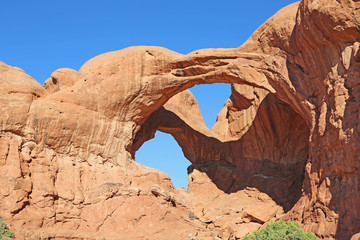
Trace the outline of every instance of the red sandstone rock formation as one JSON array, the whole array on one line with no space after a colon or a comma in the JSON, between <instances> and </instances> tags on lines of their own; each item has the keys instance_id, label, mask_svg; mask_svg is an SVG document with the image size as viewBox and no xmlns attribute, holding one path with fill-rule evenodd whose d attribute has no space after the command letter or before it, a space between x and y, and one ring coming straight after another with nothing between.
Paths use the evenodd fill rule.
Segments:
<instances>
[{"instance_id":1,"label":"red sandstone rock formation","mask_svg":"<svg viewBox=\"0 0 360 240\"><path fill-rule=\"evenodd\" d=\"M298 221L307 231L312 231L323 239L348 239L360 230L360 153L359 92L360 74L360 2L355 0L304 0L281 10L258 29L248 41L237 49L206 49L183 55L158 47L134 47L100 55L90 60L77 72L70 69L61 69L53 73L43 87L20 69L0 63L0 158L0 215L5 218L20 239L44 238L67 239L182 239L196 238L213 239L237 239L271 221L279 219ZM185 156L191 161L188 192L174 188L167 174L136 163L134 156L143 143L153 137L156 130L172 134L182 148ZM223 108L213 129L206 129L195 99L187 89L195 85L217 82L232 83L232 95Z\"/></svg>"}]
</instances>

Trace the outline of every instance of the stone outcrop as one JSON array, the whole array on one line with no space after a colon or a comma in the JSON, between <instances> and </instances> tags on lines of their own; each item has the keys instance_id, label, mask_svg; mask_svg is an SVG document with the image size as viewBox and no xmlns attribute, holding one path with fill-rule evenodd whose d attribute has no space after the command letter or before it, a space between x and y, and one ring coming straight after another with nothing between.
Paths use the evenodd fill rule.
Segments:
<instances>
[{"instance_id":1,"label":"stone outcrop","mask_svg":"<svg viewBox=\"0 0 360 240\"><path fill-rule=\"evenodd\" d=\"M79 79L79 72L76 71L72 69L65 68L61 68L52 73L51 77L44 82L44 88L50 93L58 92L59 91L66 88L73 86L76 80Z\"/></svg>"},{"instance_id":2,"label":"stone outcrop","mask_svg":"<svg viewBox=\"0 0 360 240\"><path fill-rule=\"evenodd\" d=\"M323 239L348 239L360 231L360 174L359 161L360 153L359 92L360 74L360 2L355 0L303 0L281 10L260 27L247 42L237 49L206 49L183 55L158 47L133 47L100 55L88 61L78 72L70 69L58 69L42 86L20 69L0 63L0 186L0 215L9 223L19 239L47 238L64 239L178 239L238 239L272 221L279 219L298 221L306 231L312 231ZM190 161L188 190L174 188L167 174L135 163L135 153L144 142L152 138L157 130L172 134ZM232 83L232 94L219 114L216 125L210 130L206 127L195 99L187 89L197 84L218 83Z\"/></svg>"}]
</instances>

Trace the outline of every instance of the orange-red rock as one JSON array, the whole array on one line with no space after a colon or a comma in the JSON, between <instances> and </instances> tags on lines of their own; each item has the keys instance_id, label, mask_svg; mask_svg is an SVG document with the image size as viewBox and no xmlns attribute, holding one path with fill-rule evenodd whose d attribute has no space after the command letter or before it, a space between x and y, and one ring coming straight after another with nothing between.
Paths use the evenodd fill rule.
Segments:
<instances>
[{"instance_id":1,"label":"orange-red rock","mask_svg":"<svg viewBox=\"0 0 360 240\"><path fill-rule=\"evenodd\" d=\"M76 71L72 69L65 68L61 68L52 73L51 77L45 81L44 86L44 87L48 92L53 93L74 85L74 84L79 78L79 73Z\"/></svg>"},{"instance_id":2,"label":"orange-red rock","mask_svg":"<svg viewBox=\"0 0 360 240\"><path fill-rule=\"evenodd\" d=\"M150 239L237 239L271 221L279 219L298 221L306 231L312 231L323 239L343 239L356 238L360 225L360 125L359 120L360 84L360 2L355 0L303 0L281 10L260 27L245 44L236 49L206 49L183 55L158 47L133 47L100 55L86 62L79 72L69 69L55 71L43 87L20 69L0 63L0 194L0 214L9 223L19 239L49 238L64 239ZM173 188L169 177L163 172L140 165L135 160L135 153L144 142L152 138L157 130L172 134L192 164L189 168L189 186L187 191ZM218 82L232 83L232 94L219 114L213 130L206 127L195 99L187 89L195 85Z\"/></svg>"}]
</instances>

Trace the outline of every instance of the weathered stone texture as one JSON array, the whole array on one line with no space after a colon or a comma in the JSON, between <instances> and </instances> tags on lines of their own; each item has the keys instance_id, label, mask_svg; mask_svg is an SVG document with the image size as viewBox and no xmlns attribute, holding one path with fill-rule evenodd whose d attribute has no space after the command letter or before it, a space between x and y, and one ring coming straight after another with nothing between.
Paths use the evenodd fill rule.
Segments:
<instances>
[{"instance_id":1,"label":"weathered stone texture","mask_svg":"<svg viewBox=\"0 0 360 240\"><path fill-rule=\"evenodd\" d=\"M237 239L277 219L296 220L308 231L312 231L324 239L356 239L360 228L360 93L360 2L355 0L303 0L282 9L259 28L250 39L237 49L206 49L183 55L158 47L133 47L100 55L88 61L78 72L70 69L58 69L42 86L20 69L0 63L0 215L9 223L19 239L47 238L64 239L189 239ZM190 161L188 190L174 188L166 173L135 163L135 153L144 142L152 138L157 130L172 134ZM232 83L232 94L219 114L216 125L210 130L205 126L195 98L187 89L197 84L219 83Z\"/></svg>"}]
</instances>

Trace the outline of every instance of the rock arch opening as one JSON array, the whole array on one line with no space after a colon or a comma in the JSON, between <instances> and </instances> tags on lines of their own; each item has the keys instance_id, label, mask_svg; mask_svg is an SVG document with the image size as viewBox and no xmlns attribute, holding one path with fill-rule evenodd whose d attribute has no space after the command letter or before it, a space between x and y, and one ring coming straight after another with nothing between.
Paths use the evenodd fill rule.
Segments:
<instances>
[{"instance_id":1,"label":"rock arch opening","mask_svg":"<svg viewBox=\"0 0 360 240\"><path fill-rule=\"evenodd\" d=\"M180 147L173 137L169 134L157 131L154 138L144 143L135 155L136 162L146 166L160 170L168 174L175 188L183 187L183 188L187 189L188 185L188 179L187 168L192 164L184 156L182 151Z\"/></svg>"},{"instance_id":2,"label":"rock arch opening","mask_svg":"<svg viewBox=\"0 0 360 240\"><path fill-rule=\"evenodd\" d=\"M211 84L207 84L197 85L189 89L194 96L198 104L203 118L206 126L210 129L215 125L217 117L219 113L222 109L225 103L229 98L231 94L231 84L225 83L215 83Z\"/></svg>"},{"instance_id":3,"label":"rock arch opening","mask_svg":"<svg viewBox=\"0 0 360 240\"><path fill-rule=\"evenodd\" d=\"M304 119L289 105L267 90L247 85L239 85L233 84L231 88L231 95L218 115L218 119L212 130L206 127L195 98L188 89L171 98L168 102L153 113L149 117L139 129L129 150L133 157L143 143L154 137L156 130L172 135L181 148L185 156L192 164L188 169L190 176L196 170L206 174L213 183L222 191L229 194L249 188L255 188L269 196L286 211L290 210L298 200L301 195L306 163L308 158L309 140L309 127ZM199 184L194 176L189 184Z\"/></svg>"},{"instance_id":4,"label":"rock arch opening","mask_svg":"<svg viewBox=\"0 0 360 240\"><path fill-rule=\"evenodd\" d=\"M205 131L210 132L211 127L215 124L218 115L225 103L229 98L231 94L231 85L224 83L216 83L212 84L207 84L197 85L177 95L165 105L165 110L162 108L158 110L159 113L163 112L165 118L172 122L170 112L172 111L181 116L184 120L184 127L187 123L186 120L195 120L191 124L197 124ZM187 168L192 164L184 155L182 149L174 138L171 133L178 131L165 126L159 126L159 131L151 131L151 135L147 136L151 138L145 141L141 141L142 145L135 153L135 160L140 164L163 171L169 175L175 188L183 187L187 189L188 185L188 173ZM183 105L187 106L184 112Z\"/></svg>"}]
</instances>

